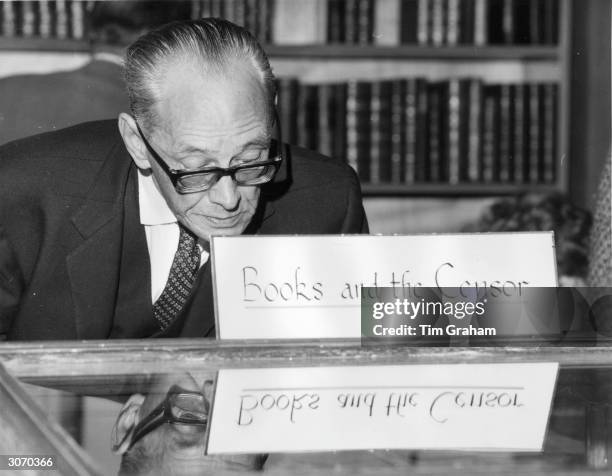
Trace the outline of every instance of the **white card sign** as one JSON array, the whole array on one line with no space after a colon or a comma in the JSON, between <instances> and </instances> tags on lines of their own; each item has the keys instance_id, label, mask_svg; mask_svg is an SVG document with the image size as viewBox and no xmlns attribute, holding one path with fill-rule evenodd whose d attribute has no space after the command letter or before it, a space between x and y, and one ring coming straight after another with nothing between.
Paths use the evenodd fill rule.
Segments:
<instances>
[{"instance_id":1,"label":"white card sign","mask_svg":"<svg viewBox=\"0 0 612 476\"><path fill-rule=\"evenodd\" d=\"M460 287L553 287L557 284L553 232L527 232L520 233L453 234L402 236L335 235L327 236L259 236L212 237L212 258L217 338L226 339L315 338L357 338L361 336L360 319L360 286L379 287Z\"/></svg>"},{"instance_id":2,"label":"white card sign","mask_svg":"<svg viewBox=\"0 0 612 476\"><path fill-rule=\"evenodd\" d=\"M533 364L476 364L253 369L220 370L218 375L207 443L207 454L256 453L381 449L421 449L538 451L542 449L558 368L558 363L537 363Z\"/></svg>"}]
</instances>

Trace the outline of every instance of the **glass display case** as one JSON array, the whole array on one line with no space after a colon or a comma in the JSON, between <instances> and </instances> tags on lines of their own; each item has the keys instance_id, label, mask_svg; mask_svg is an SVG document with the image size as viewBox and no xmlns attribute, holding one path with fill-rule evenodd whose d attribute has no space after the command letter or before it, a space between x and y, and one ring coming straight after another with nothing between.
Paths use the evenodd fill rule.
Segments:
<instances>
[{"instance_id":1,"label":"glass display case","mask_svg":"<svg viewBox=\"0 0 612 476\"><path fill-rule=\"evenodd\" d=\"M364 345L358 340L294 341L219 341L203 340L167 340L5 344L0 349L0 387L2 406L0 437L5 470L8 455L51 457L60 474L119 474L142 474L147 468L155 474L188 474L182 465L193 456L199 464L188 468L204 474L233 474L237 472L256 472L266 474L377 474L384 475L407 474L609 474L608 456L610 423L609 406L612 399L612 347L607 345L584 347L532 344L528 346L418 348L384 344ZM265 454L205 456L206 416L215 403L211 396L211 385L220 371L231 369L365 368L371 366L393 366L407 369L424 365L435 367L459 364L491 364L493 370L504 371L504 364L534 364L543 362L559 364L542 451L464 451L414 449L283 452ZM203 414L201 425L181 425L181 419L196 420ZM146 441L150 448L144 450L135 440ZM139 426L133 420L136 413L140 413ZM405 430L419 432L418 426Z\"/></svg>"}]
</instances>

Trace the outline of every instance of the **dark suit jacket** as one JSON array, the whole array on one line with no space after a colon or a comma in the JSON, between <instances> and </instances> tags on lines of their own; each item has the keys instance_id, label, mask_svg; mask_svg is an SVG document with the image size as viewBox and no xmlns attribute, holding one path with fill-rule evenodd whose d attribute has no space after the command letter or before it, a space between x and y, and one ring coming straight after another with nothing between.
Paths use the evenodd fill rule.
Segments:
<instances>
[{"instance_id":1,"label":"dark suit jacket","mask_svg":"<svg viewBox=\"0 0 612 476\"><path fill-rule=\"evenodd\" d=\"M150 319L150 284L147 280L150 272L143 228L138 224L135 167L125 148L114 120L88 123L10 143L0 148L0 335L13 340L48 339L102 339L116 337L147 337L155 334L133 323ZM355 173L347 165L303 149L285 146L285 162L274 181L263 186L259 208L247 232L261 234L318 234L367 232L367 224L362 205L359 185ZM164 335L198 337L215 334L210 291L210 273L205 274L199 282L204 292L196 293L194 305L204 306L207 310L203 319L179 321ZM117 304L121 299L140 292L140 304ZM137 210L131 216L126 210Z\"/></svg>"},{"instance_id":2,"label":"dark suit jacket","mask_svg":"<svg viewBox=\"0 0 612 476\"><path fill-rule=\"evenodd\" d=\"M108 61L93 60L83 67L73 71L44 74L33 74L12 76L0 79L0 144L33 135L60 129L88 121L116 118L120 112L129 112L129 105L123 77L123 67Z\"/></svg>"}]
</instances>

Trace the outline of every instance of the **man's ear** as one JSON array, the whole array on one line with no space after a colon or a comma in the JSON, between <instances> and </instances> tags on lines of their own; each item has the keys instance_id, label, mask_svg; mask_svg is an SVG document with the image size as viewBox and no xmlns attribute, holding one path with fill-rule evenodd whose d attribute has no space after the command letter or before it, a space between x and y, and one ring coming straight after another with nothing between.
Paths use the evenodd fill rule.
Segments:
<instances>
[{"instance_id":1,"label":"man's ear","mask_svg":"<svg viewBox=\"0 0 612 476\"><path fill-rule=\"evenodd\" d=\"M115 454L123 454L127 451L132 439L132 435L135 428L140 419L139 413L146 396L140 394L135 394L130 397L121 410L118 416L113 429L111 438L112 450Z\"/></svg>"},{"instance_id":2,"label":"man's ear","mask_svg":"<svg viewBox=\"0 0 612 476\"><path fill-rule=\"evenodd\" d=\"M147 170L151 168L147 154L146 147L139 134L137 125L133 117L126 113L120 113L118 120L118 127L124 143L129 153L137 167L143 170Z\"/></svg>"}]
</instances>

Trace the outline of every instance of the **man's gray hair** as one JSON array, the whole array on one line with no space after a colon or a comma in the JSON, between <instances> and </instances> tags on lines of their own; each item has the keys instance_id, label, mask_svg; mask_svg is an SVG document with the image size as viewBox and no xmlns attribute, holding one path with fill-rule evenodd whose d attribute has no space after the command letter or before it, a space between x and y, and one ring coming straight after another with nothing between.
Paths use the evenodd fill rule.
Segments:
<instances>
[{"instance_id":1,"label":"man's gray hair","mask_svg":"<svg viewBox=\"0 0 612 476\"><path fill-rule=\"evenodd\" d=\"M142 36L127 48L125 66L126 81L132 114L147 128L156 123L153 107L158 98L156 92L163 81L167 64L174 59L183 57L196 62L200 62L206 71L227 72L225 68L237 60L250 62L259 74L267 96L268 108L268 120L274 121L274 106L276 91L276 83L267 56L255 38L246 30L228 21L216 18L205 18L197 20L179 21L166 24Z\"/></svg>"}]
</instances>

